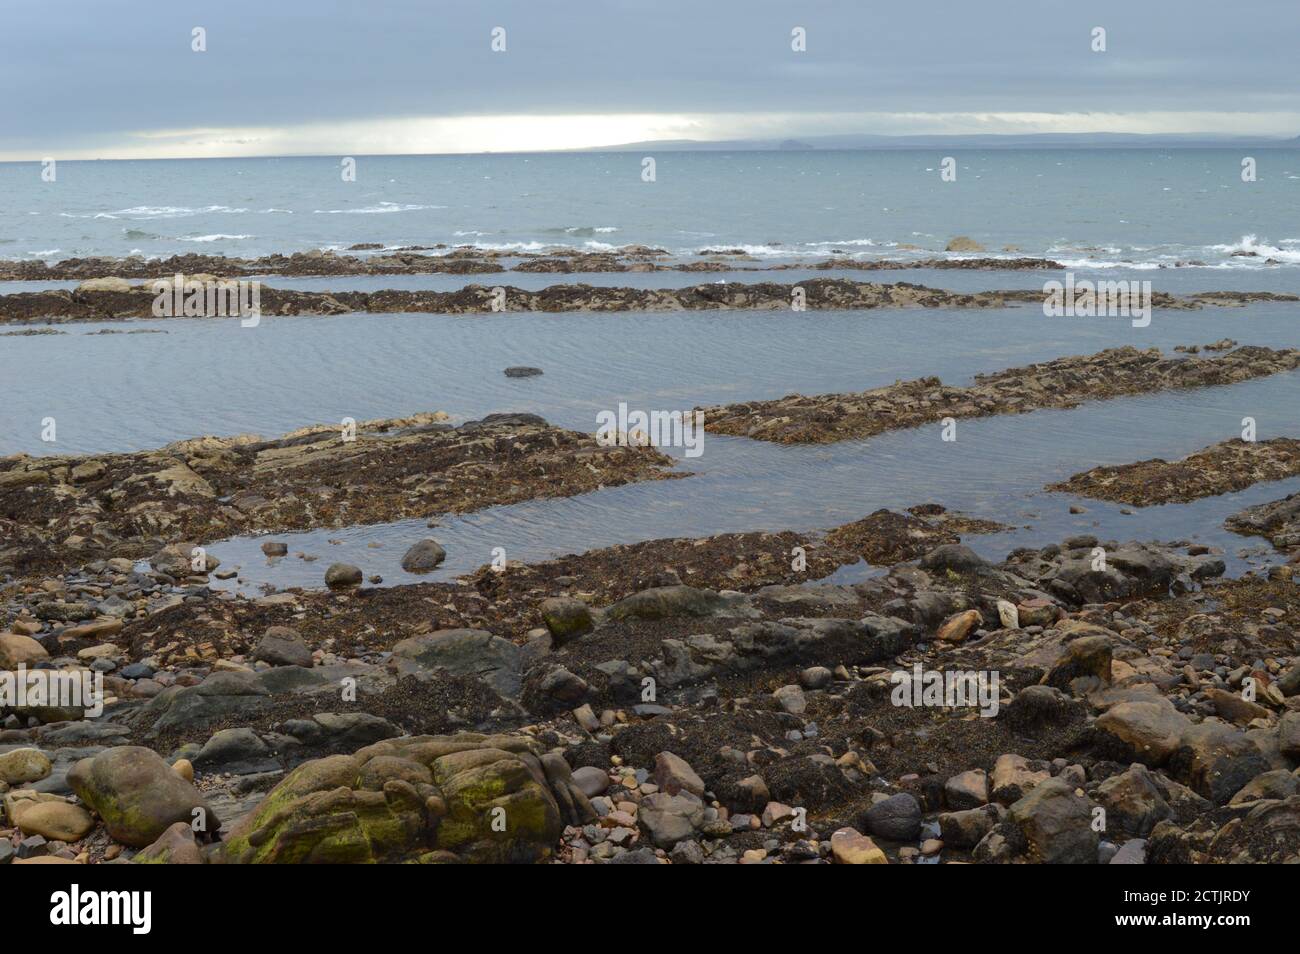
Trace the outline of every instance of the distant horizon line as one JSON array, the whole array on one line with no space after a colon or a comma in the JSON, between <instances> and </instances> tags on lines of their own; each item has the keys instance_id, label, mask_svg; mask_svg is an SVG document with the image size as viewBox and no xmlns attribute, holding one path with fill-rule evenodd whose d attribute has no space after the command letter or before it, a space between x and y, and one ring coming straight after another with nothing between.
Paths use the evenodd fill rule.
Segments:
<instances>
[{"instance_id":1,"label":"distant horizon line","mask_svg":"<svg viewBox=\"0 0 1300 954\"><path fill-rule=\"evenodd\" d=\"M252 154L241 156L163 156L122 158L110 156L62 159L55 156L27 159L0 159L0 165L35 165L52 158L61 163L124 162L235 161L255 159L335 159L346 156L358 158L469 158L489 156L527 156L589 154L616 154L653 149L663 152L724 152L730 150L753 152L860 152L932 148L952 143L952 148L1005 148L1017 146L1054 149L1143 148L1221 149L1247 145L1258 148L1300 148L1300 135L1247 135L1232 133L1045 132L1041 133L959 133L897 134L853 133L735 139L672 139L625 142L590 147L462 152L320 152Z\"/></svg>"}]
</instances>

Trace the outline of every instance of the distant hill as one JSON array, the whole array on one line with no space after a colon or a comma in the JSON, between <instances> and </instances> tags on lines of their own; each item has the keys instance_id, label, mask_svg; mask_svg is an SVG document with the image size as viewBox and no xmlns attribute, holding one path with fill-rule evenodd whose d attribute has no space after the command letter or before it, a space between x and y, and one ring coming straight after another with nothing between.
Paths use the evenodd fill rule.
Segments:
<instances>
[{"instance_id":1,"label":"distant hill","mask_svg":"<svg viewBox=\"0 0 1300 954\"><path fill-rule=\"evenodd\" d=\"M805 137L801 139L677 140L657 140L618 144L572 151L595 152L636 151L783 151L863 149L971 148L986 149L1013 148L1245 148L1292 148L1300 146L1300 136L1291 138L1225 135L1206 133L1166 134L1093 133L1045 133L1033 134L909 135L852 134Z\"/></svg>"}]
</instances>

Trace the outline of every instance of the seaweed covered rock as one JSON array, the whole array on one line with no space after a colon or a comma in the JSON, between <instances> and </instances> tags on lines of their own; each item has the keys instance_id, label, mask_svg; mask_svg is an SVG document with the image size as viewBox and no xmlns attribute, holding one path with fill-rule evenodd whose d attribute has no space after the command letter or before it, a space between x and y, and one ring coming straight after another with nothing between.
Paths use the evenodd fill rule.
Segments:
<instances>
[{"instance_id":1,"label":"seaweed covered rock","mask_svg":"<svg viewBox=\"0 0 1300 954\"><path fill-rule=\"evenodd\" d=\"M489 736L465 733L451 736L418 736L382 741L349 755L336 755L302 764L273 789L258 807L237 824L215 859L226 863L535 862L549 858L565 824L583 824L596 818L588 800L574 783L566 762L526 736Z\"/></svg>"},{"instance_id":2,"label":"seaweed covered rock","mask_svg":"<svg viewBox=\"0 0 1300 954\"><path fill-rule=\"evenodd\" d=\"M95 756L79 760L68 773L68 782L73 791L102 818L111 837L125 845L142 849L154 842L177 821L192 827L197 820L199 832L215 833L221 824L193 784L180 776L154 751L140 746L120 746L103 750Z\"/></svg>"}]
</instances>

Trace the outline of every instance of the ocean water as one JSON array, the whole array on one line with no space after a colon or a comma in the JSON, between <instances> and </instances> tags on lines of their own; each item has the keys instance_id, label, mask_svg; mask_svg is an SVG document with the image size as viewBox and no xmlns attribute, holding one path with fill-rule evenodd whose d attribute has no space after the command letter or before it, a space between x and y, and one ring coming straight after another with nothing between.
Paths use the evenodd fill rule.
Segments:
<instances>
[{"instance_id":1,"label":"ocean water","mask_svg":"<svg viewBox=\"0 0 1300 954\"><path fill-rule=\"evenodd\" d=\"M1072 267L1157 267L1191 259L1222 268L1267 268L1265 260L1300 266L1300 149L1257 149L1258 181L1241 181L1241 155L1235 150L956 150L957 181L940 181L941 151L665 152L655 155L655 182L644 182L641 153L357 158L357 181L343 182L339 157L194 160L63 162L53 183L42 182L38 163L0 163L0 256L13 259L196 252L249 256L374 242L386 245L471 245L505 251L538 251L558 246L597 249L644 243L689 259L710 248L744 249L760 260L785 261L835 253L903 259L940 253L957 234L972 237L996 254L1049 255Z\"/></svg>"},{"instance_id":2,"label":"ocean water","mask_svg":"<svg viewBox=\"0 0 1300 954\"><path fill-rule=\"evenodd\" d=\"M1157 291L1254 290L1300 293L1300 151L1260 150L1258 183L1241 183L1238 156L1226 150L961 152L957 183L939 181L936 155L915 152L681 153L658 156L657 182L641 182L639 154L359 159L357 183L341 183L335 158L60 164L57 183L40 183L35 165L0 165L0 256L16 258L203 252L247 256L373 242L385 245L471 244L505 250L652 244L687 262L710 248L746 248L752 257L727 273L515 274L269 279L279 286L325 290L587 283L666 287L726 280L796 282L820 276L915 282L963 291L1040 287L1053 273L919 269L886 272L748 271L757 263L806 263L832 253L903 260L934 256L953 235L969 235L1001 255L1049 255L1082 274L1149 279ZM597 413L626 404L647 410L866 388L931 374L960 385L978 373L1127 344L1165 349L1232 338L1243 344L1300 347L1297 304L1259 303L1237 308L1156 312L1150 327L1135 329L1127 319L1044 317L1041 309L736 312L265 317L256 329L217 319L61 325L49 336L0 336L0 454L100 453L148 448L200 434L282 433L307 424L445 410L459 422L497 411L530 411L576 431L595 431ZM479 567L502 545L511 559L536 560L621 542L760 529L815 530L855 520L877 509L933 502L1006 523L1011 531L968 541L990 558L1083 531L1120 539L1194 539L1224 548L1232 573L1276 558L1261 541L1228 535L1221 523L1228 512L1300 489L1300 480L1260 485L1220 498L1134 511L1088 500L1085 514L1068 514L1073 498L1043 491L1045 485L1092 466L1183 455L1240 433L1242 417L1255 417L1261 438L1300 434L1300 373L1218 388L1140 396L1072 409L960 422L955 444L926 427L825 447L786 447L708 434L703 456L679 461L694 476L444 518L432 532L423 520L279 536L318 560L265 560L253 538L214 542L212 551L241 574L231 587L319 586L329 561L350 561L394 584L413 580L398 567L405 546L431 531L449 550L440 579ZM542 377L506 379L505 366L541 366ZM58 442L40 440L45 417L57 420ZM5 283L0 293L71 284ZM1161 268L1191 258L1205 267Z\"/></svg>"}]
</instances>

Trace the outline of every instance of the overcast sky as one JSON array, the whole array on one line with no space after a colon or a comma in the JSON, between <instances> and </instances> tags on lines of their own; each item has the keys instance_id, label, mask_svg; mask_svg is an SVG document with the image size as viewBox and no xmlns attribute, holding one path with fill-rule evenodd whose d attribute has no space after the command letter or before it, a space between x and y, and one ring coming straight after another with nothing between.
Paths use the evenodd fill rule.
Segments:
<instances>
[{"instance_id":1,"label":"overcast sky","mask_svg":"<svg viewBox=\"0 0 1300 954\"><path fill-rule=\"evenodd\" d=\"M658 138L794 137L821 134L1110 131L1300 135L1300 72L1296 69L1300 0L912 0L598 0L217 0L0 0L0 159L436 152L570 148ZM1106 53L1091 51L1093 27L1106 28ZM806 53L791 50L791 30L806 29ZM206 29L206 53L191 50L194 27ZM505 53L491 50L493 28L505 28Z\"/></svg>"}]
</instances>

